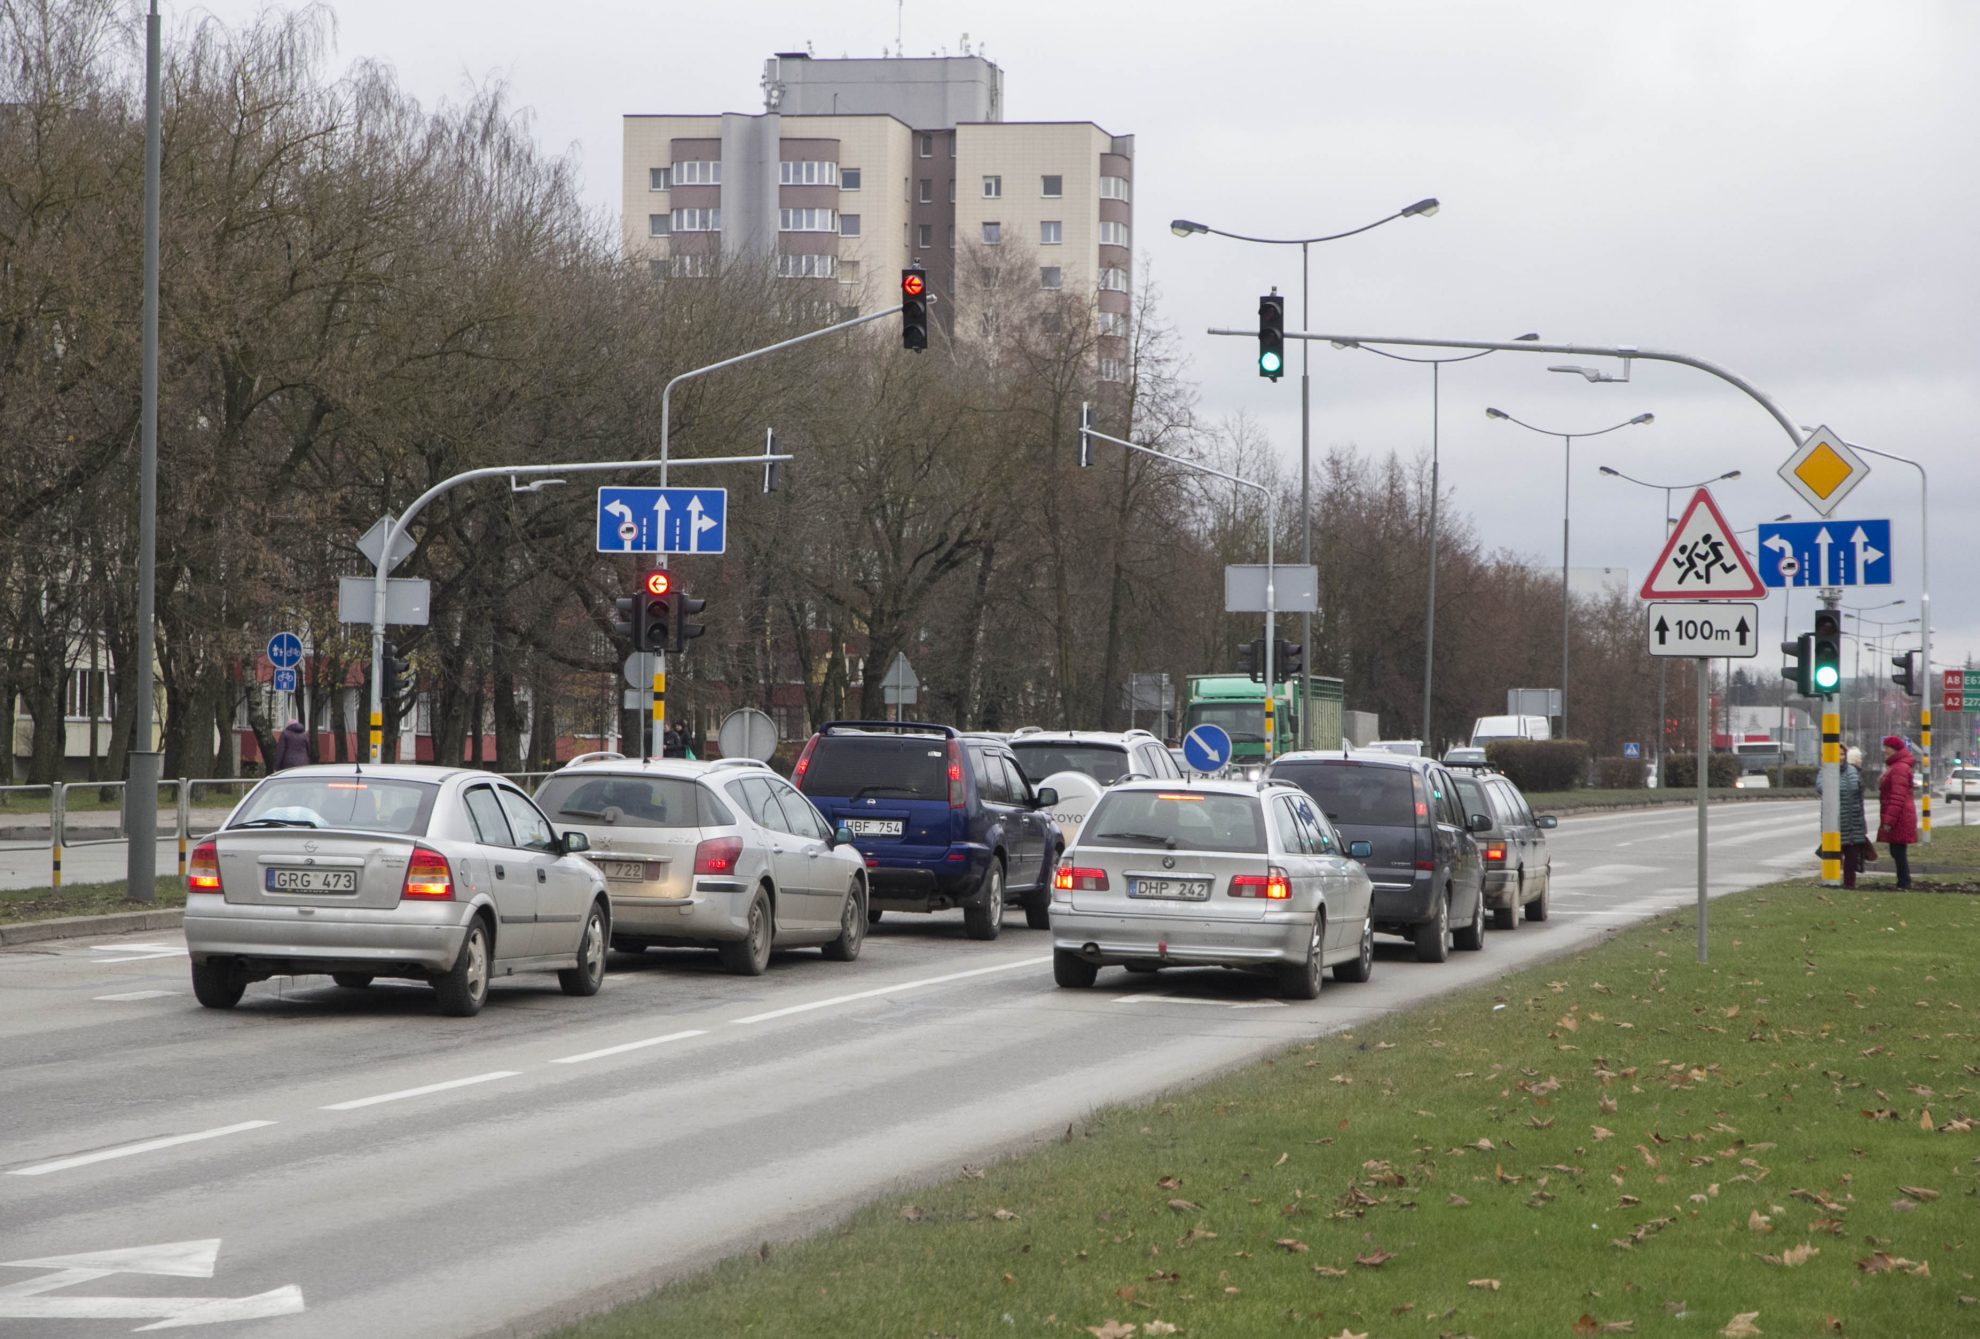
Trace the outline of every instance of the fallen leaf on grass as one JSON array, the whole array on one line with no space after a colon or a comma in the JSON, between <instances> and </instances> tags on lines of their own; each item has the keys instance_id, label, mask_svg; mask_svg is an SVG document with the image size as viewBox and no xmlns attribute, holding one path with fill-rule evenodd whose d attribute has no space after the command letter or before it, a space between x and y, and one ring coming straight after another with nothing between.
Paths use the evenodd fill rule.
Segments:
<instances>
[{"instance_id":1,"label":"fallen leaf on grass","mask_svg":"<svg viewBox=\"0 0 1980 1339\"><path fill-rule=\"evenodd\" d=\"M898 1213L901 1218L908 1221L919 1221L926 1216L926 1211L917 1205L911 1204L902 1207Z\"/></svg>"},{"instance_id":2,"label":"fallen leaf on grass","mask_svg":"<svg viewBox=\"0 0 1980 1339\"><path fill-rule=\"evenodd\" d=\"M1902 1194L1911 1199L1922 1202L1930 1202L1940 1198L1940 1193L1936 1190L1924 1187L1902 1186L1897 1187Z\"/></svg>"},{"instance_id":3,"label":"fallen leaf on grass","mask_svg":"<svg viewBox=\"0 0 1980 1339\"><path fill-rule=\"evenodd\" d=\"M1290 1253L1306 1253L1309 1249L1306 1243L1292 1238L1282 1238L1274 1240L1274 1245Z\"/></svg>"},{"instance_id":4,"label":"fallen leaf on grass","mask_svg":"<svg viewBox=\"0 0 1980 1339\"><path fill-rule=\"evenodd\" d=\"M1171 1210L1179 1213L1184 1212L1200 1211L1203 1207L1197 1203L1183 1199L1173 1198L1167 1201L1167 1205Z\"/></svg>"},{"instance_id":5,"label":"fallen leaf on grass","mask_svg":"<svg viewBox=\"0 0 1980 1339\"><path fill-rule=\"evenodd\" d=\"M1736 1314L1720 1333L1726 1339L1750 1339L1754 1336L1761 1336L1764 1332L1754 1323L1759 1311Z\"/></svg>"},{"instance_id":6,"label":"fallen leaf on grass","mask_svg":"<svg viewBox=\"0 0 1980 1339\"><path fill-rule=\"evenodd\" d=\"M1843 1322L1841 1318L1832 1314L1824 1314L1824 1328L1827 1332L1839 1334L1843 1332Z\"/></svg>"},{"instance_id":7,"label":"fallen leaf on grass","mask_svg":"<svg viewBox=\"0 0 1980 1339\"><path fill-rule=\"evenodd\" d=\"M1364 1332L1357 1334L1351 1332L1344 1327L1343 1331L1337 1336L1332 1336L1331 1339L1369 1339L1368 1333Z\"/></svg>"},{"instance_id":8,"label":"fallen leaf on grass","mask_svg":"<svg viewBox=\"0 0 1980 1339\"><path fill-rule=\"evenodd\" d=\"M1170 1191L1179 1189L1182 1184L1181 1178L1173 1176L1164 1176L1157 1182L1158 1188Z\"/></svg>"},{"instance_id":9,"label":"fallen leaf on grass","mask_svg":"<svg viewBox=\"0 0 1980 1339\"><path fill-rule=\"evenodd\" d=\"M1590 1313L1584 1313L1573 1323L1572 1332L1575 1336L1582 1337L1593 1336L1600 1333L1600 1324Z\"/></svg>"},{"instance_id":10,"label":"fallen leaf on grass","mask_svg":"<svg viewBox=\"0 0 1980 1339\"><path fill-rule=\"evenodd\" d=\"M1922 1112L1919 1124L1920 1129L1926 1132L1932 1132L1935 1128L1935 1123L1930 1111L1927 1109Z\"/></svg>"},{"instance_id":11,"label":"fallen leaf on grass","mask_svg":"<svg viewBox=\"0 0 1980 1339\"><path fill-rule=\"evenodd\" d=\"M1178 1239L1176 1244L1180 1248L1187 1248L1197 1241L1215 1238L1218 1234L1199 1225L1194 1227L1182 1238Z\"/></svg>"},{"instance_id":12,"label":"fallen leaf on grass","mask_svg":"<svg viewBox=\"0 0 1980 1339\"><path fill-rule=\"evenodd\" d=\"M1378 1249L1368 1254L1355 1256L1355 1263L1370 1268L1378 1268L1394 1258L1394 1253Z\"/></svg>"},{"instance_id":13,"label":"fallen leaf on grass","mask_svg":"<svg viewBox=\"0 0 1980 1339\"><path fill-rule=\"evenodd\" d=\"M1499 1291L1502 1287L1500 1280L1487 1278L1469 1280L1468 1286L1472 1288L1488 1290L1495 1292Z\"/></svg>"},{"instance_id":14,"label":"fallen leaf on grass","mask_svg":"<svg viewBox=\"0 0 1980 1339\"><path fill-rule=\"evenodd\" d=\"M1348 1271L1344 1269L1325 1265L1314 1265L1313 1272L1317 1275L1329 1278L1342 1278L1347 1277Z\"/></svg>"},{"instance_id":15,"label":"fallen leaf on grass","mask_svg":"<svg viewBox=\"0 0 1980 1339\"><path fill-rule=\"evenodd\" d=\"M1875 1121L1895 1120L1897 1116L1896 1111L1886 1108L1862 1110L1861 1114L1866 1118Z\"/></svg>"},{"instance_id":16,"label":"fallen leaf on grass","mask_svg":"<svg viewBox=\"0 0 1980 1339\"><path fill-rule=\"evenodd\" d=\"M1147 1322L1143 1327L1143 1334L1150 1336L1165 1336L1178 1334L1178 1327L1170 1323L1157 1319Z\"/></svg>"},{"instance_id":17,"label":"fallen leaf on grass","mask_svg":"<svg viewBox=\"0 0 1980 1339\"><path fill-rule=\"evenodd\" d=\"M1006 1208L999 1207L991 1216L994 1220L1002 1222L1016 1221L1020 1216Z\"/></svg>"},{"instance_id":18,"label":"fallen leaf on grass","mask_svg":"<svg viewBox=\"0 0 1980 1339\"><path fill-rule=\"evenodd\" d=\"M1450 1207L1469 1207L1471 1202L1460 1194L1452 1193L1447 1196L1447 1205Z\"/></svg>"},{"instance_id":19,"label":"fallen leaf on grass","mask_svg":"<svg viewBox=\"0 0 1980 1339\"><path fill-rule=\"evenodd\" d=\"M1768 1216L1761 1214L1757 1209L1750 1212L1747 1228L1751 1232L1762 1234L1768 1234L1774 1231Z\"/></svg>"},{"instance_id":20,"label":"fallen leaf on grass","mask_svg":"<svg viewBox=\"0 0 1980 1339\"><path fill-rule=\"evenodd\" d=\"M1489 1138L1481 1138L1466 1146L1481 1151L1495 1151L1495 1146Z\"/></svg>"},{"instance_id":21,"label":"fallen leaf on grass","mask_svg":"<svg viewBox=\"0 0 1980 1339\"><path fill-rule=\"evenodd\" d=\"M1859 1270L1867 1274L1900 1271L1926 1277L1930 1277L1929 1262L1914 1262L1904 1258L1891 1256L1886 1252L1879 1250L1857 1261L1856 1265Z\"/></svg>"},{"instance_id":22,"label":"fallen leaf on grass","mask_svg":"<svg viewBox=\"0 0 1980 1339\"><path fill-rule=\"evenodd\" d=\"M1272 1166L1276 1168L1285 1164L1289 1158L1289 1152L1282 1152Z\"/></svg>"},{"instance_id":23,"label":"fallen leaf on grass","mask_svg":"<svg viewBox=\"0 0 1980 1339\"><path fill-rule=\"evenodd\" d=\"M1128 1339L1136 1333L1136 1325L1109 1319L1101 1325L1087 1327L1087 1332L1099 1339Z\"/></svg>"},{"instance_id":24,"label":"fallen leaf on grass","mask_svg":"<svg viewBox=\"0 0 1980 1339\"><path fill-rule=\"evenodd\" d=\"M1598 1125L1592 1127L1593 1137L1596 1141L1602 1141L1613 1137L1613 1131Z\"/></svg>"},{"instance_id":25,"label":"fallen leaf on grass","mask_svg":"<svg viewBox=\"0 0 1980 1339\"><path fill-rule=\"evenodd\" d=\"M1819 1249L1806 1242L1800 1245L1788 1248L1778 1255L1768 1254L1760 1257L1765 1263L1782 1266L1793 1267L1802 1265L1813 1255L1819 1253Z\"/></svg>"}]
</instances>

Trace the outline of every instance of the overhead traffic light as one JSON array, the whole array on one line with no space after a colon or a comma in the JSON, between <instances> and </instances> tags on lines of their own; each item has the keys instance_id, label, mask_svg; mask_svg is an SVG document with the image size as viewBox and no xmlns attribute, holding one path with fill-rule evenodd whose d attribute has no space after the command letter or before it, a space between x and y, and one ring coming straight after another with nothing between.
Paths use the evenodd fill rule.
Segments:
<instances>
[{"instance_id":1,"label":"overhead traffic light","mask_svg":"<svg viewBox=\"0 0 1980 1339\"><path fill-rule=\"evenodd\" d=\"M1813 686L1811 676L1812 634L1803 634L1793 640L1781 642L1781 651L1790 659L1782 667L1780 672L1782 677L1794 684L1796 694L1805 697L1813 697L1818 695Z\"/></svg>"},{"instance_id":2,"label":"overhead traffic light","mask_svg":"<svg viewBox=\"0 0 1980 1339\"><path fill-rule=\"evenodd\" d=\"M1276 381L1282 376L1284 368L1284 297L1274 292L1259 298L1258 367L1260 375Z\"/></svg>"},{"instance_id":3,"label":"overhead traffic light","mask_svg":"<svg viewBox=\"0 0 1980 1339\"><path fill-rule=\"evenodd\" d=\"M902 346L906 349L916 351L926 350L928 342L928 301L925 271L918 267L903 269L901 280L902 306Z\"/></svg>"},{"instance_id":4,"label":"overhead traffic light","mask_svg":"<svg viewBox=\"0 0 1980 1339\"><path fill-rule=\"evenodd\" d=\"M636 650L649 653L660 653L668 650L669 632L669 596L672 586L670 574L665 570L655 570L645 574L642 579L637 624Z\"/></svg>"},{"instance_id":5,"label":"overhead traffic light","mask_svg":"<svg viewBox=\"0 0 1980 1339\"><path fill-rule=\"evenodd\" d=\"M1240 646L1239 651L1239 668L1251 681L1261 683L1265 682L1265 639L1259 638Z\"/></svg>"},{"instance_id":6,"label":"overhead traffic light","mask_svg":"<svg viewBox=\"0 0 1980 1339\"><path fill-rule=\"evenodd\" d=\"M703 635L705 628L703 624L688 622L689 617L700 613L706 607L706 601L688 596L681 590L675 589L669 594L671 635L668 649L677 654L684 654L690 641Z\"/></svg>"},{"instance_id":7,"label":"overhead traffic light","mask_svg":"<svg viewBox=\"0 0 1980 1339\"><path fill-rule=\"evenodd\" d=\"M1303 672L1304 645L1295 640L1277 640L1274 664L1275 678L1280 681L1288 681L1296 678Z\"/></svg>"},{"instance_id":8,"label":"overhead traffic light","mask_svg":"<svg viewBox=\"0 0 1980 1339\"><path fill-rule=\"evenodd\" d=\"M1816 693L1830 695L1838 692L1841 684L1841 623L1839 610L1817 609L1811 656L1810 678Z\"/></svg>"},{"instance_id":9,"label":"overhead traffic light","mask_svg":"<svg viewBox=\"0 0 1980 1339\"><path fill-rule=\"evenodd\" d=\"M389 711L396 711L396 705L402 697L410 681L410 664L391 643L385 643L380 666L380 688L381 700Z\"/></svg>"},{"instance_id":10,"label":"overhead traffic light","mask_svg":"<svg viewBox=\"0 0 1980 1339\"><path fill-rule=\"evenodd\" d=\"M1914 697L1920 695L1916 683L1916 650L1909 650L1900 655L1891 656L1891 663L1897 668L1897 672L1892 676L1893 680L1906 694Z\"/></svg>"}]
</instances>

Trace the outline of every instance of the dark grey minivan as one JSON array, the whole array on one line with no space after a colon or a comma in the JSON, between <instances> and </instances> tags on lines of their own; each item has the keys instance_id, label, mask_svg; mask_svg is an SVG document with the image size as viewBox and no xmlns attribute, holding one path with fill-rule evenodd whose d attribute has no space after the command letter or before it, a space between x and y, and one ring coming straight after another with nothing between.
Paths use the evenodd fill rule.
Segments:
<instances>
[{"instance_id":1,"label":"dark grey minivan","mask_svg":"<svg viewBox=\"0 0 1980 1339\"><path fill-rule=\"evenodd\" d=\"M1273 762L1268 776L1297 784L1318 803L1346 841L1369 841L1373 854L1364 862L1373 883L1372 918L1377 932L1412 939L1420 961L1446 961L1452 946L1473 951L1484 946L1483 862L1470 815L1464 813L1453 774L1436 760L1387 753L1292 752Z\"/></svg>"}]
</instances>

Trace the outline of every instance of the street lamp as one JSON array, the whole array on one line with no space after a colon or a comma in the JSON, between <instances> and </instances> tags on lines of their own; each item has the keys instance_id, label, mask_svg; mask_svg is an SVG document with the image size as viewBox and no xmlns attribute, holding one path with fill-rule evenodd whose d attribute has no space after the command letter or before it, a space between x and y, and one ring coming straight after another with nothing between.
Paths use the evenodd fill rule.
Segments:
<instances>
[{"instance_id":1,"label":"street lamp","mask_svg":"<svg viewBox=\"0 0 1980 1339\"><path fill-rule=\"evenodd\" d=\"M1564 486L1562 580L1563 585L1561 693L1560 727L1562 739L1567 737L1567 721L1565 712L1571 618L1571 605L1568 585L1569 565L1569 514L1571 498L1571 449L1574 438L1603 435L1629 426L1646 425L1654 423L1654 414L1646 412L1605 428L1577 433L1566 433L1540 428L1496 408L1489 407L1485 410L1488 419L1503 420L1545 435L1561 437L1564 447Z\"/></svg>"},{"instance_id":2,"label":"street lamp","mask_svg":"<svg viewBox=\"0 0 1980 1339\"><path fill-rule=\"evenodd\" d=\"M1428 532L1428 571L1426 605L1426 642L1424 656L1424 681L1421 735L1427 747L1435 748L1432 733L1432 708L1440 488L1440 371L1443 364L1475 360L1497 350L1486 350L1444 358L1410 357L1367 345L1336 342L1336 348L1355 347L1372 354L1398 361L1431 365L1433 377L1433 451ZM1514 337L1519 342L1536 341L1540 338L1536 331Z\"/></svg>"},{"instance_id":3,"label":"street lamp","mask_svg":"<svg viewBox=\"0 0 1980 1339\"><path fill-rule=\"evenodd\" d=\"M1301 253L1302 287L1301 328L1310 326L1309 246L1357 235L1399 218L1432 217L1440 210L1440 202L1434 197L1423 198L1373 222L1338 233L1304 238L1267 238L1234 233L1181 217L1171 221L1171 231L1180 238L1206 234L1264 245L1299 246ZM1310 480L1310 341L1302 340L1300 467L1301 564L1312 565ZM1301 613L1302 666L1312 667L1311 612ZM1299 747L1306 747L1310 711L1302 709L1299 716ZM1298 685L1304 705L1305 684Z\"/></svg>"}]
</instances>

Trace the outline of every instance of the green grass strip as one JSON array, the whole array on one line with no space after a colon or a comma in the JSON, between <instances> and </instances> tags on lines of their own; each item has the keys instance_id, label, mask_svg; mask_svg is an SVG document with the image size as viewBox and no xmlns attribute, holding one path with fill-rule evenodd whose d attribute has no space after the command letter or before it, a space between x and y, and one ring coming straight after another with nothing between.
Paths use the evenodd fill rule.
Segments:
<instances>
[{"instance_id":1,"label":"green grass strip","mask_svg":"<svg viewBox=\"0 0 1980 1339\"><path fill-rule=\"evenodd\" d=\"M58 891L48 886L0 891L0 923L14 923L119 912L181 908L185 902L185 883L174 874L156 878L155 901L147 905L127 898L128 883L124 881L67 885Z\"/></svg>"}]
</instances>

